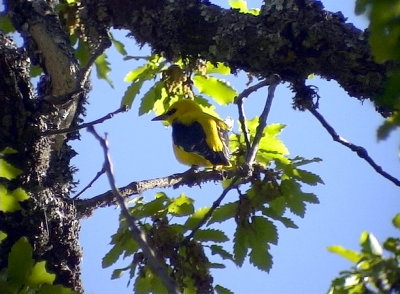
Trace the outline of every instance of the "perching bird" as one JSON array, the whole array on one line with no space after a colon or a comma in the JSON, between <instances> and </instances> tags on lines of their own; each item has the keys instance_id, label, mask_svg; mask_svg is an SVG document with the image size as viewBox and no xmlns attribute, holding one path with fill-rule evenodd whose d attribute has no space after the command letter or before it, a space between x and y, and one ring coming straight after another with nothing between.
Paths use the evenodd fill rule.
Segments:
<instances>
[{"instance_id":1,"label":"perching bird","mask_svg":"<svg viewBox=\"0 0 400 294\"><path fill-rule=\"evenodd\" d=\"M204 166L209 167L214 166L229 165L229 150L228 125L221 120L213 116L202 111L199 105L192 100L185 99L174 103L165 113L152 119L154 121L164 120L172 125L173 148L176 157L181 163L192 166Z\"/></svg>"}]
</instances>

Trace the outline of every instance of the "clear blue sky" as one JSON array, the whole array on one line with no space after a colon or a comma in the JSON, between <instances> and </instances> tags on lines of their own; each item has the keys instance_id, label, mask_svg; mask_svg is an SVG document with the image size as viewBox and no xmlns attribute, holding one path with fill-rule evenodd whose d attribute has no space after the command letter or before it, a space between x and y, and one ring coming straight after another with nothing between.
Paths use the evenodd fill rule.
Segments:
<instances>
[{"instance_id":1,"label":"clear blue sky","mask_svg":"<svg viewBox=\"0 0 400 294\"><path fill-rule=\"evenodd\" d=\"M358 239L361 232L366 230L375 234L380 241L397 234L391 225L391 219L399 210L399 189L390 182L374 172L371 167L346 148L334 142L326 132L309 113L294 111L291 107L291 94L286 85L279 85L267 123L282 123L287 124L281 137L293 156L300 155L308 158L319 157L324 161L307 167L322 177L326 184L306 189L319 197L321 204L309 206L304 219L293 217L299 226L297 230L279 227L279 243L271 251L275 262L270 273L262 272L247 264L240 268L228 263L228 268L214 271L215 283L220 284L238 293L303 293L314 294L325 293L333 277L337 276L340 270L349 269L350 263L326 251L327 246L337 244L358 250ZM97 127L98 131L108 133L115 170L117 183L122 186L134 181L160 177L183 171L188 168L176 162L171 147L171 129L163 127L161 123L151 122L152 114L138 117L139 96L129 113L119 115ZM365 147L378 164L393 175L399 177L400 169L398 154L399 136L395 133L387 141L376 143L376 129L382 121L369 102L362 104L349 96L333 81L329 82L314 78L308 82L319 87L320 111L342 136L352 142ZM132 284L126 288L127 277L110 281L112 269L101 269L101 259L109 250L110 236L115 232L118 225L119 208L113 207L97 211L94 216L82 222L81 243L84 251L82 266L85 291L90 294L132 293ZM94 79L85 121L91 121L118 108L127 84L122 81L125 74L140 64L135 61L125 61L112 50L108 50L112 68L111 78L116 86L112 90L105 82ZM86 131L82 131L82 139L71 144L79 153L72 162L80 170L75 174L80 183L77 190L86 185L101 168L103 161L101 150L96 141ZM195 189L167 190L168 195L177 197L182 191L196 200L196 207L210 206L222 190L218 185L211 183ZM344 0L323 2L328 11L340 11L359 28L366 27L366 21L361 17L354 17L352 1ZM262 89L245 101L249 118L260 113L268 90ZM104 176L83 197L92 197L110 189ZM146 55L148 51L139 52L132 39L126 39L126 47L130 55ZM218 107L221 117L237 117L236 107ZM233 86L240 91L244 89L245 79L240 77L230 79ZM159 189L143 194L149 201ZM233 230L233 226L220 226L227 234ZM249 1L249 7L259 7L259 1ZM234 201L236 194L229 194L226 201ZM116 32L115 36L122 39L126 32ZM125 259L118 265L123 266L130 261ZM226 2L221 0L215 3L226 6Z\"/></svg>"}]
</instances>

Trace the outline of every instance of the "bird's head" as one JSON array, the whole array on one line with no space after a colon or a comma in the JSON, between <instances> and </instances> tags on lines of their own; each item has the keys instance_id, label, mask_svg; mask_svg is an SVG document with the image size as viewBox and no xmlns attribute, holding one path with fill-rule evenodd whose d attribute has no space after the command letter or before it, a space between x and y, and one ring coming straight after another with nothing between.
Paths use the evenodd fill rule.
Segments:
<instances>
[{"instance_id":1,"label":"bird's head","mask_svg":"<svg viewBox=\"0 0 400 294\"><path fill-rule=\"evenodd\" d=\"M152 119L152 121L161 121L161 120L169 122L171 124L174 120L176 118L188 113L198 112L202 112L202 110L198 104L192 100L186 99L175 102L175 103L172 104L168 110L164 113Z\"/></svg>"}]
</instances>

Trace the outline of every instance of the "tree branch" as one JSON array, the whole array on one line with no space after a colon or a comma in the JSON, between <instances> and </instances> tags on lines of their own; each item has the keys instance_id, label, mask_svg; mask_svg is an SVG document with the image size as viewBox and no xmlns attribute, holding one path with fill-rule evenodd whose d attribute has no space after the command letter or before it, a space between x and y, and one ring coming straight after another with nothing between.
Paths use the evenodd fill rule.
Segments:
<instances>
[{"instance_id":1,"label":"tree branch","mask_svg":"<svg viewBox=\"0 0 400 294\"><path fill-rule=\"evenodd\" d=\"M244 112L243 99L247 97L252 93L256 91L262 87L269 85L269 81L268 80L264 80L259 83L246 89L240 94L236 97L235 102L238 106L239 120L244 137L247 150L251 149L250 148L250 141L247 127L245 114Z\"/></svg>"},{"instance_id":2,"label":"tree branch","mask_svg":"<svg viewBox=\"0 0 400 294\"><path fill-rule=\"evenodd\" d=\"M106 115L100 118L90 122L81 124L81 125L74 127L63 129L52 129L45 131L40 134L43 136L47 136L57 134L64 134L74 132L79 130L85 128L98 124L102 123L107 120L112 118L115 115L122 112L126 112L128 110L126 106L123 106L113 112L109 113Z\"/></svg>"},{"instance_id":3,"label":"tree branch","mask_svg":"<svg viewBox=\"0 0 400 294\"><path fill-rule=\"evenodd\" d=\"M376 64L371 54L367 36L360 30L346 22L346 18L340 13L331 13L325 10L320 1L307 0L267 1L258 16L242 13L235 9L223 9L206 1L193 1L188 4L187 0L163 1L153 0L141 1L119 0L110 0L105 2L111 18L110 22L113 27L119 29L128 29L139 44L147 44L157 53L161 52L170 60L186 56L225 63L235 70L241 69L262 77L267 77L274 73L279 74L283 81L294 83L299 79L303 79L313 73L328 79L334 79L352 96L362 99L376 97L380 92L386 78L386 64ZM97 0L86 0L87 5L92 7Z\"/></svg>"},{"instance_id":4,"label":"tree branch","mask_svg":"<svg viewBox=\"0 0 400 294\"><path fill-rule=\"evenodd\" d=\"M89 126L88 130L99 142L103 150L105 159L104 166L113 194L120 206L123 214L128 222L132 236L138 243L143 252L144 256L147 258L148 264L151 269L161 280L163 282L169 293L174 294L174 293L178 294L180 292L176 283L168 274L166 264L162 262L158 259L154 250L149 244L147 240L146 232L141 229L136 223L136 219L130 214L124 200L117 187L113 172L113 168L108 146L107 140L98 135L93 126Z\"/></svg>"},{"instance_id":5,"label":"tree branch","mask_svg":"<svg viewBox=\"0 0 400 294\"><path fill-rule=\"evenodd\" d=\"M309 106L308 109L313 115L321 124L331 136L333 140L345 146L357 154L361 158L365 160L376 172L384 177L396 185L400 187L400 180L394 177L388 173L384 171L382 167L377 164L368 154L367 150L361 146L352 143L341 137L329 123L325 119L313 106Z\"/></svg>"},{"instance_id":6,"label":"tree branch","mask_svg":"<svg viewBox=\"0 0 400 294\"><path fill-rule=\"evenodd\" d=\"M237 182L240 178L238 177L234 177L236 178L233 178L230 184L225 188L221 194L213 204L204 216L200 221L193 229L190 234L186 236L183 242L188 242L193 237L197 230L205 224L212 215L216 208L218 208L222 201L225 197L229 191L236 187Z\"/></svg>"},{"instance_id":7,"label":"tree branch","mask_svg":"<svg viewBox=\"0 0 400 294\"><path fill-rule=\"evenodd\" d=\"M120 194L124 197L126 197L139 194L145 191L157 188L165 188L170 187L177 188L185 185L190 187L211 181L220 181L224 179L240 176L243 182L249 181L249 176L245 169L239 168L221 171L216 170L193 171L174 174L170 176L140 181L134 181L123 187L119 188ZM106 192L88 199L79 199L75 200L71 199L74 203L80 218L90 216L96 208L111 206L116 204L116 199L111 191Z\"/></svg>"},{"instance_id":8,"label":"tree branch","mask_svg":"<svg viewBox=\"0 0 400 294\"><path fill-rule=\"evenodd\" d=\"M259 123L257 127L255 136L252 143L251 148L247 151L246 161L249 166L251 166L254 160L255 156L257 152L258 146L263 134L264 129L266 125L267 118L271 107L274 96L275 90L277 86L281 80L279 75L272 75L268 80L269 87L268 90L268 95L265 106L261 115L259 118Z\"/></svg>"}]
</instances>

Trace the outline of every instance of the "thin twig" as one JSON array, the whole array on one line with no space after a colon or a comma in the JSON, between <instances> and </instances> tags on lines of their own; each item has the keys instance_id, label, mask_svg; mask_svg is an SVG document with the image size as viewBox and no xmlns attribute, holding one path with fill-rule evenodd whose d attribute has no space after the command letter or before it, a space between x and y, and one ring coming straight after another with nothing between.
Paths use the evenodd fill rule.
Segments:
<instances>
[{"instance_id":1,"label":"thin twig","mask_svg":"<svg viewBox=\"0 0 400 294\"><path fill-rule=\"evenodd\" d=\"M217 207L218 208L222 201L230 190L234 188L237 182L240 178L241 177L237 177L233 178L230 184L225 188L221 194L213 204L201 220L193 229L190 234L186 236L183 242L187 242L193 237L197 230L205 224L211 216Z\"/></svg>"},{"instance_id":2,"label":"thin twig","mask_svg":"<svg viewBox=\"0 0 400 294\"><path fill-rule=\"evenodd\" d=\"M307 108L321 124L331 136L333 140L345 146L357 154L361 158L365 160L375 171L387 179L395 184L395 185L400 186L400 180L394 177L388 173L383 170L382 167L377 164L368 154L367 150L361 146L352 143L341 137L329 123L325 119L314 107L311 106Z\"/></svg>"},{"instance_id":3,"label":"thin twig","mask_svg":"<svg viewBox=\"0 0 400 294\"><path fill-rule=\"evenodd\" d=\"M92 187L93 183L103 174L105 173L105 167L103 166L102 168L90 182L88 185L77 194L73 197L70 199L75 199L79 197L82 194L89 188Z\"/></svg>"},{"instance_id":4,"label":"thin twig","mask_svg":"<svg viewBox=\"0 0 400 294\"><path fill-rule=\"evenodd\" d=\"M119 113L127 111L127 106L123 106L113 112L109 113L106 115L100 118L90 122L81 124L81 125L74 127L63 129L52 129L42 132L41 135L44 136L59 134L69 133L74 132L81 129L96 125L97 124L102 123L107 120L112 118L115 115Z\"/></svg>"},{"instance_id":5,"label":"thin twig","mask_svg":"<svg viewBox=\"0 0 400 294\"><path fill-rule=\"evenodd\" d=\"M158 259L154 250L148 243L146 234L136 223L136 219L129 213L123 197L118 190L113 172L113 168L108 146L107 140L98 135L93 126L92 125L88 127L88 131L99 141L103 149L105 160L104 165L108 179L114 195L116 198L126 219L127 219L132 236L138 243L143 252L144 256L147 258L148 264L151 269L161 280L163 282L169 293L180 293L176 283L168 274L166 265Z\"/></svg>"},{"instance_id":6,"label":"thin twig","mask_svg":"<svg viewBox=\"0 0 400 294\"><path fill-rule=\"evenodd\" d=\"M235 98L235 102L238 106L239 120L241 127L242 132L244 136L247 151L248 150L250 149L250 140L246 123L245 111L244 110L243 99L247 97L252 93L265 86L269 85L269 80L264 80L259 83L246 89Z\"/></svg>"},{"instance_id":7,"label":"thin twig","mask_svg":"<svg viewBox=\"0 0 400 294\"><path fill-rule=\"evenodd\" d=\"M246 161L250 167L254 160L258 147L260 141L262 137L263 131L266 125L267 118L271 107L274 96L275 90L277 86L281 80L279 76L275 74L270 77L269 82L268 95L265 106L261 115L259 119L259 123L256 130L256 133L251 146L247 154Z\"/></svg>"}]
</instances>

